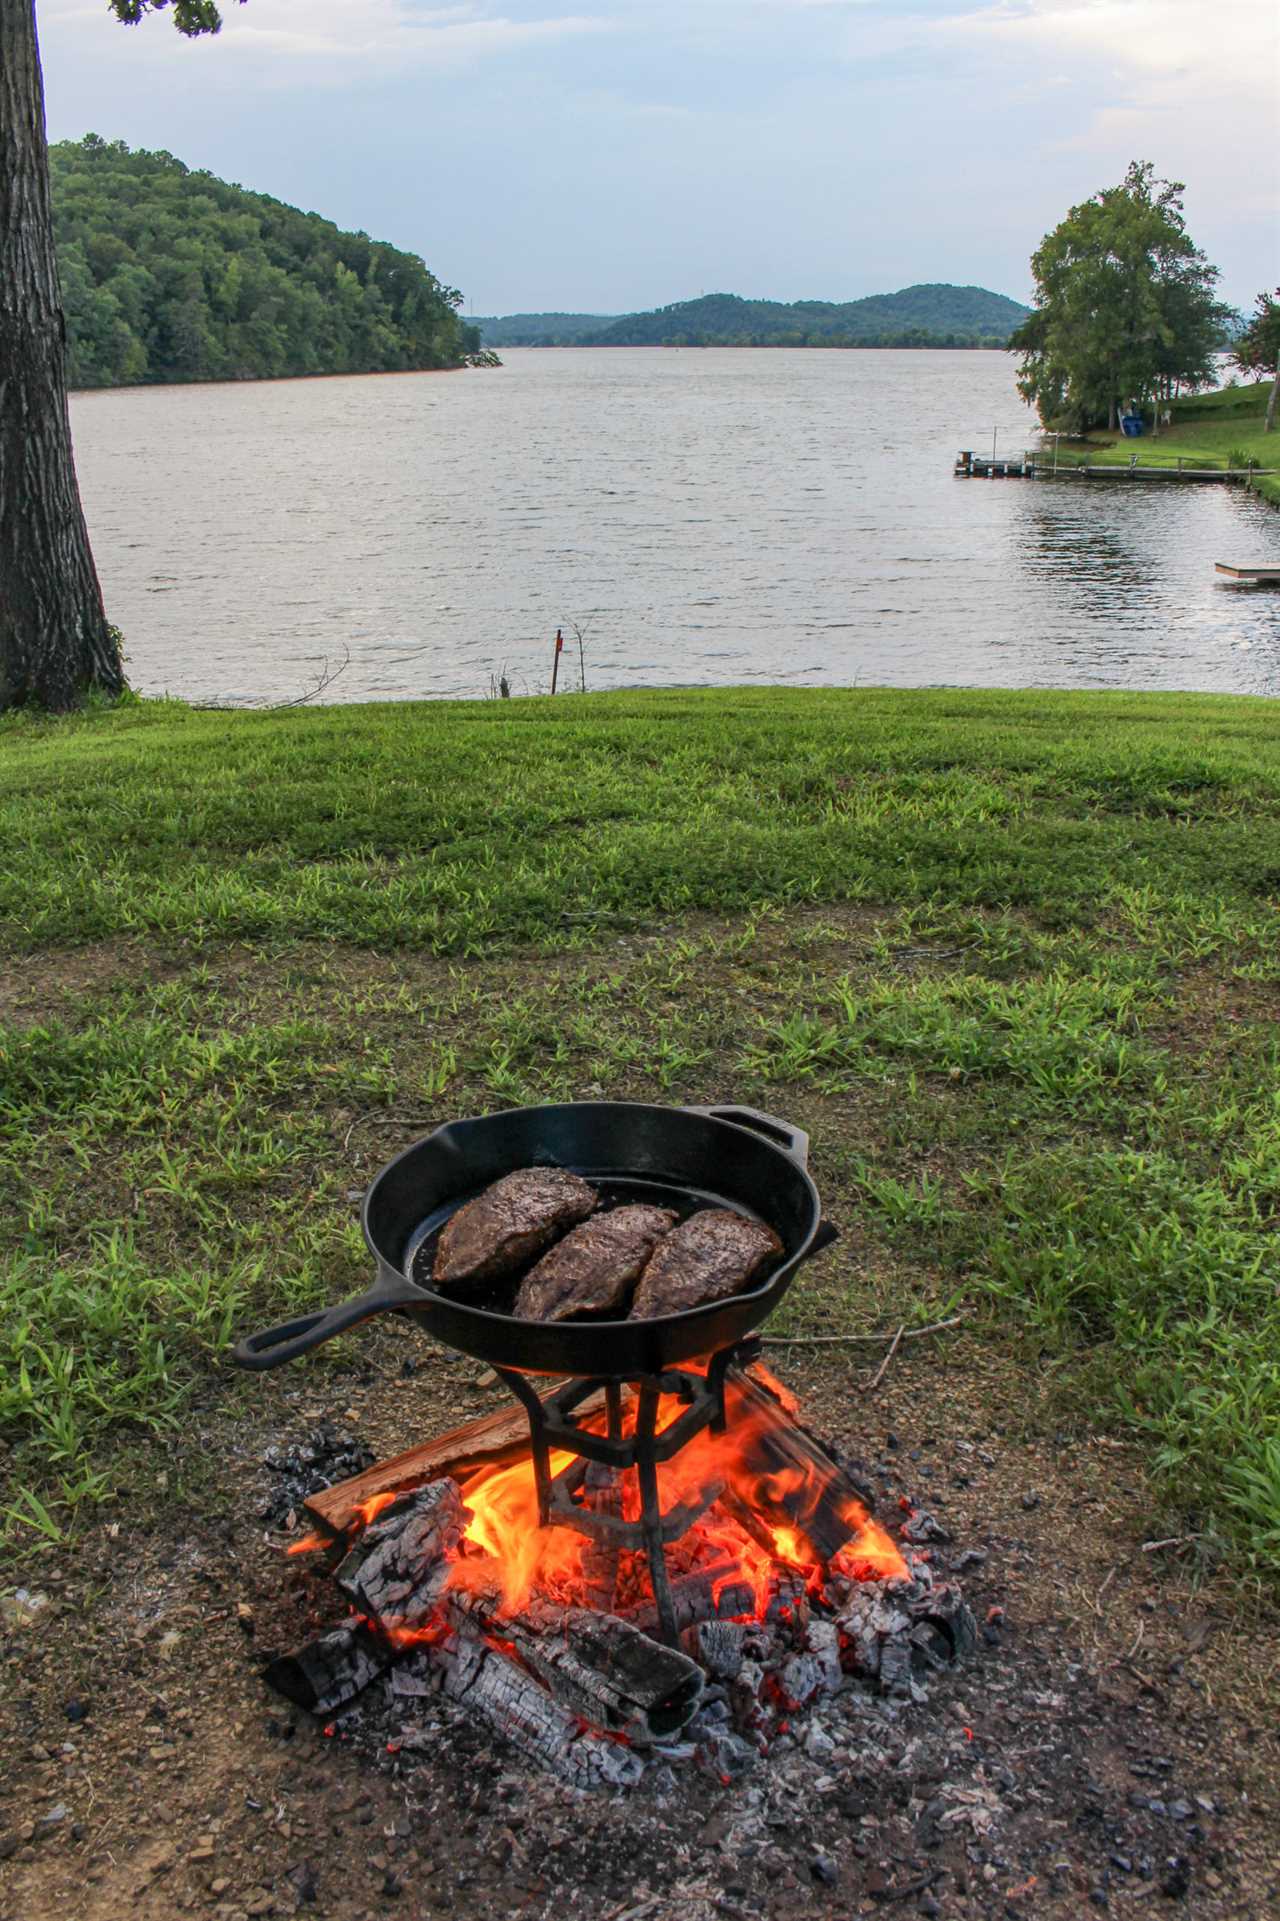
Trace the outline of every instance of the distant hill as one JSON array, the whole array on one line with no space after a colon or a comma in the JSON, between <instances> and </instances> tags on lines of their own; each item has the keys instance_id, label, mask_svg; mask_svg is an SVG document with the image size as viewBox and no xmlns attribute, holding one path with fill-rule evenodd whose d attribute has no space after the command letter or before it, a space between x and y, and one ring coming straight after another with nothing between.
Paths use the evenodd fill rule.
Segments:
<instances>
[{"instance_id":1,"label":"distant hill","mask_svg":"<svg viewBox=\"0 0 1280 1921\"><path fill-rule=\"evenodd\" d=\"M536 345L558 346L579 343L583 334L600 331L611 326L620 317L613 315L555 313L536 313L487 318L469 317L469 324L479 329L483 345L487 348Z\"/></svg>"},{"instance_id":2,"label":"distant hill","mask_svg":"<svg viewBox=\"0 0 1280 1921\"><path fill-rule=\"evenodd\" d=\"M418 257L203 172L193 172L168 152L146 152L93 136L49 148L57 258L67 329L69 381L75 387L458 367L479 347L478 332L459 319L460 294L441 284Z\"/></svg>"},{"instance_id":3,"label":"distant hill","mask_svg":"<svg viewBox=\"0 0 1280 1921\"><path fill-rule=\"evenodd\" d=\"M620 346L643 345L700 346L1002 346L1030 311L1025 305L981 287L932 283L843 303L806 300L789 304L716 293L645 312L613 318L584 315L527 315L476 321L485 346L544 345Z\"/></svg>"}]
</instances>

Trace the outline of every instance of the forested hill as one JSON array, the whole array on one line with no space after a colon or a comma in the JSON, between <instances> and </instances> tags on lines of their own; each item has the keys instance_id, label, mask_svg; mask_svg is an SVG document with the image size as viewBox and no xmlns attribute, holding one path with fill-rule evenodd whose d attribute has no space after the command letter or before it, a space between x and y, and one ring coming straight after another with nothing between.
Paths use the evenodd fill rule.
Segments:
<instances>
[{"instance_id":1,"label":"forested hill","mask_svg":"<svg viewBox=\"0 0 1280 1921\"><path fill-rule=\"evenodd\" d=\"M522 315L476 321L486 346L510 345L843 346L1003 346L1030 309L1006 297L978 287L934 283L843 303L808 300L789 304L717 293L650 311L598 322L593 316L560 314Z\"/></svg>"},{"instance_id":2,"label":"forested hill","mask_svg":"<svg viewBox=\"0 0 1280 1921\"><path fill-rule=\"evenodd\" d=\"M418 257L337 227L332 222L188 168L168 153L139 151L91 135L50 147L55 234L68 337L70 385L80 387L454 367L479 346L478 332L457 315L462 296L438 282Z\"/></svg>"},{"instance_id":3,"label":"forested hill","mask_svg":"<svg viewBox=\"0 0 1280 1921\"><path fill-rule=\"evenodd\" d=\"M580 343L584 335L597 333L613 325L619 316L611 315L556 313L530 313L472 320L486 348L499 348L507 346L542 345L557 346Z\"/></svg>"}]
</instances>

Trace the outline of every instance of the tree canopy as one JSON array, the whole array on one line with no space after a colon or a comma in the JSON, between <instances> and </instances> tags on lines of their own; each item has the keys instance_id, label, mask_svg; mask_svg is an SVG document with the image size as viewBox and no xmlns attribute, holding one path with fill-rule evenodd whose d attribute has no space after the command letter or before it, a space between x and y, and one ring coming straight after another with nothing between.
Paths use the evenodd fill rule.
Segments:
<instances>
[{"instance_id":1,"label":"tree canopy","mask_svg":"<svg viewBox=\"0 0 1280 1921\"><path fill-rule=\"evenodd\" d=\"M73 387L457 366L479 343L478 331L459 319L460 294L437 281L419 258L203 172L194 172L169 153L140 151L92 135L51 147L49 157L58 268L67 327L68 379Z\"/></svg>"},{"instance_id":2,"label":"tree canopy","mask_svg":"<svg viewBox=\"0 0 1280 1921\"><path fill-rule=\"evenodd\" d=\"M1045 237L1032 259L1037 305L1009 343L1022 357L1018 386L1046 424L1073 430L1115 423L1125 405L1157 405L1175 392L1211 384L1229 312L1214 296L1218 273L1188 235L1182 213L1183 183L1157 180L1151 162L1131 162L1123 182L1072 208L1063 222Z\"/></svg>"},{"instance_id":3,"label":"tree canopy","mask_svg":"<svg viewBox=\"0 0 1280 1921\"><path fill-rule=\"evenodd\" d=\"M1265 431L1273 431L1277 409L1277 395L1280 391L1280 286L1272 295L1262 291L1256 298L1255 308L1235 342L1232 351L1232 359L1241 370L1256 377L1269 375L1273 378L1265 420Z\"/></svg>"}]
</instances>

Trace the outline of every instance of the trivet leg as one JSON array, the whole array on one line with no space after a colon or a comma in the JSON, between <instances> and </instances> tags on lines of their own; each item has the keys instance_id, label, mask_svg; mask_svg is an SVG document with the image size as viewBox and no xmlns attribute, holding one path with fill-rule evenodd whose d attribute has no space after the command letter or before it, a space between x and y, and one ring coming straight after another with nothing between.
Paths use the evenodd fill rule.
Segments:
<instances>
[{"instance_id":1,"label":"trivet leg","mask_svg":"<svg viewBox=\"0 0 1280 1921\"><path fill-rule=\"evenodd\" d=\"M674 1649L678 1644L673 1603L662 1537L662 1522L656 1463L653 1453L660 1390L653 1384L645 1383L641 1386L637 1416L637 1471L641 1501L643 1529L661 1640Z\"/></svg>"},{"instance_id":2,"label":"trivet leg","mask_svg":"<svg viewBox=\"0 0 1280 1921\"><path fill-rule=\"evenodd\" d=\"M525 1408L529 1423L531 1450L539 1515L539 1526L549 1525L551 1493L550 1451L545 1435L543 1406L540 1397L525 1376L515 1371L495 1366L495 1371Z\"/></svg>"}]
</instances>

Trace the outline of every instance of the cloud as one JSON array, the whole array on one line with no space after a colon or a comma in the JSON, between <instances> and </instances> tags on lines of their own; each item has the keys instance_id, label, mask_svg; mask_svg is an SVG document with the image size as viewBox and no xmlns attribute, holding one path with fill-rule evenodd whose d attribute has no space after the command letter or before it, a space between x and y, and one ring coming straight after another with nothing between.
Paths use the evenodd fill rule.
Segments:
<instances>
[{"instance_id":1,"label":"cloud","mask_svg":"<svg viewBox=\"0 0 1280 1921\"><path fill-rule=\"evenodd\" d=\"M472 4L418 4L416 0L252 0L243 7L234 0L222 0L223 28L216 42L218 59L234 60L239 70L254 69L256 77L278 81L294 62L310 63L310 79L343 79L463 65L489 56L550 42L610 31L612 22L601 14L572 14L520 17L520 4L499 12L477 0ZM134 29L121 28L100 4L89 8L83 0L40 0L41 27L96 34L106 52L108 33L127 41L132 55L173 60L176 35L165 15L147 18Z\"/></svg>"},{"instance_id":2,"label":"cloud","mask_svg":"<svg viewBox=\"0 0 1280 1921\"><path fill-rule=\"evenodd\" d=\"M1160 84L1171 78L1190 90L1223 84L1236 92L1241 86L1272 98L1280 53L1280 16L1272 0L1233 0L1227 12L1198 0L997 0L996 4L956 12L933 23L946 36L1003 44L1007 49L1031 54L1038 62L1059 58L1107 64L1114 70L1138 71Z\"/></svg>"}]
</instances>

